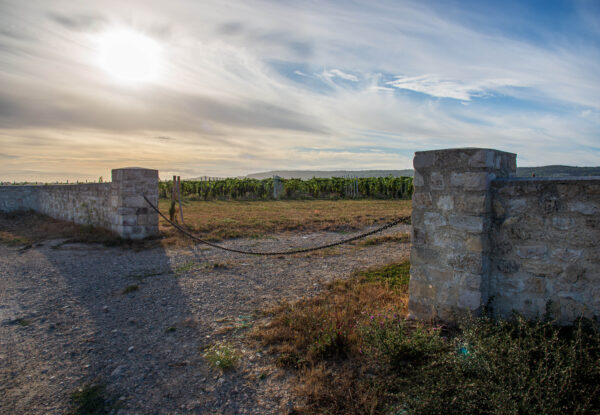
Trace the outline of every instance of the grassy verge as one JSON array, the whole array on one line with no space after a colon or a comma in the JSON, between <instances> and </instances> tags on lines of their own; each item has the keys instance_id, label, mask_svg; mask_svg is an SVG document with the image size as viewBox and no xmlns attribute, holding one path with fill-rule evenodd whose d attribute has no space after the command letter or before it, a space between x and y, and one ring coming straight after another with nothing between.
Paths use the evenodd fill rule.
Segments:
<instances>
[{"instance_id":1,"label":"grassy verge","mask_svg":"<svg viewBox=\"0 0 600 415\"><path fill-rule=\"evenodd\" d=\"M410 322L405 319L409 264L401 263L358 273L352 280L335 282L322 295L293 304L283 304L271 311L273 317L271 323L255 332L256 338L267 348L277 355L279 364L296 371L298 378L296 391L307 405L300 409L306 413L341 414L529 414L600 413L600 334L595 325L581 321L573 327L559 328L548 322L529 322L517 316L510 320L495 321L487 318L467 319L451 330L433 325Z\"/></svg>"}]
</instances>

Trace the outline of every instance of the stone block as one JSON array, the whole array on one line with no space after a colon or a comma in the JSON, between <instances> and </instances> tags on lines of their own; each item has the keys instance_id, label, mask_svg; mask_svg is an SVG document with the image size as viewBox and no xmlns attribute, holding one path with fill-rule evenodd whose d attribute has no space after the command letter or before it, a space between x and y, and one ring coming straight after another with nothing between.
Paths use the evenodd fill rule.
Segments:
<instances>
[{"instance_id":1,"label":"stone block","mask_svg":"<svg viewBox=\"0 0 600 415\"><path fill-rule=\"evenodd\" d=\"M484 191L487 189L489 181L488 173L484 172L476 172L456 173L452 172L450 176L450 181L451 185L455 187L459 187L463 188L467 190L480 191Z\"/></svg>"},{"instance_id":2,"label":"stone block","mask_svg":"<svg viewBox=\"0 0 600 415\"><path fill-rule=\"evenodd\" d=\"M411 268L412 265L433 264L439 264L444 262L445 258L441 258L439 250L432 247L428 245L424 246L416 246L412 245L410 256Z\"/></svg>"},{"instance_id":3,"label":"stone block","mask_svg":"<svg viewBox=\"0 0 600 415\"><path fill-rule=\"evenodd\" d=\"M517 256L523 259L545 259L547 255L548 249L546 245L537 244L533 245L525 245L516 247L516 252Z\"/></svg>"},{"instance_id":4,"label":"stone block","mask_svg":"<svg viewBox=\"0 0 600 415\"><path fill-rule=\"evenodd\" d=\"M413 209L415 208L419 209L420 208L427 208L432 206L432 198L430 193L428 192L414 192L412 198L412 203Z\"/></svg>"},{"instance_id":5,"label":"stone block","mask_svg":"<svg viewBox=\"0 0 600 415\"><path fill-rule=\"evenodd\" d=\"M466 272L457 272L454 277L458 284L461 289L466 288L470 290L481 290L483 280L481 274L474 274Z\"/></svg>"},{"instance_id":6,"label":"stone block","mask_svg":"<svg viewBox=\"0 0 600 415\"><path fill-rule=\"evenodd\" d=\"M448 224L453 228L457 230L476 233L480 233L484 231L486 223L486 217L476 216L454 215L449 215L448 220Z\"/></svg>"},{"instance_id":7,"label":"stone block","mask_svg":"<svg viewBox=\"0 0 600 415\"><path fill-rule=\"evenodd\" d=\"M490 211L490 198L484 193L466 193L456 192L453 196L455 213L458 212L475 215L487 215Z\"/></svg>"},{"instance_id":8,"label":"stone block","mask_svg":"<svg viewBox=\"0 0 600 415\"><path fill-rule=\"evenodd\" d=\"M584 215L596 215L600 214L600 211L597 203L589 202L580 201L574 202L569 203L569 211L574 212L580 213Z\"/></svg>"},{"instance_id":9,"label":"stone block","mask_svg":"<svg viewBox=\"0 0 600 415\"><path fill-rule=\"evenodd\" d=\"M429 151L427 152L416 152L413 161L413 166L416 171L420 169L433 167L435 165L437 158L437 152Z\"/></svg>"},{"instance_id":10,"label":"stone block","mask_svg":"<svg viewBox=\"0 0 600 415\"><path fill-rule=\"evenodd\" d=\"M445 211L449 211L453 209L454 208L453 197L452 195L442 195L444 196L439 196L436 203L436 207L440 210Z\"/></svg>"},{"instance_id":11,"label":"stone block","mask_svg":"<svg viewBox=\"0 0 600 415\"><path fill-rule=\"evenodd\" d=\"M414 248L414 246L419 246L426 245L428 241L427 233L424 229L420 229L418 228L413 224L413 226L411 232L411 244Z\"/></svg>"},{"instance_id":12,"label":"stone block","mask_svg":"<svg viewBox=\"0 0 600 415\"><path fill-rule=\"evenodd\" d=\"M507 274L511 274L517 272L520 268L520 263L517 262L512 260L503 259L499 259L496 261L494 261L496 268L497 269L503 273Z\"/></svg>"},{"instance_id":13,"label":"stone block","mask_svg":"<svg viewBox=\"0 0 600 415\"><path fill-rule=\"evenodd\" d=\"M578 261L582 257L583 249L572 249L565 247L560 247L558 248L552 249L550 255L551 259L555 259L560 261L569 263Z\"/></svg>"},{"instance_id":14,"label":"stone block","mask_svg":"<svg viewBox=\"0 0 600 415\"><path fill-rule=\"evenodd\" d=\"M494 217L498 218L502 218L506 215L506 211L502 203L498 200L494 200L492 204L493 213Z\"/></svg>"},{"instance_id":15,"label":"stone block","mask_svg":"<svg viewBox=\"0 0 600 415\"><path fill-rule=\"evenodd\" d=\"M479 309L482 305L482 293L478 290L470 290L462 289L459 293L458 304L457 304L459 308L464 309L471 310L475 310Z\"/></svg>"},{"instance_id":16,"label":"stone block","mask_svg":"<svg viewBox=\"0 0 600 415\"><path fill-rule=\"evenodd\" d=\"M409 296L423 299L428 298L432 300L436 297L436 291L433 285L429 283L422 281L414 280L409 281Z\"/></svg>"},{"instance_id":17,"label":"stone block","mask_svg":"<svg viewBox=\"0 0 600 415\"><path fill-rule=\"evenodd\" d=\"M446 221L444 217L440 214L435 212L425 212L424 215L424 224L428 226L438 227L446 225Z\"/></svg>"},{"instance_id":18,"label":"stone block","mask_svg":"<svg viewBox=\"0 0 600 415\"><path fill-rule=\"evenodd\" d=\"M551 262L544 262L533 260L529 260L527 261L523 261L521 268L522 270L530 273L539 277L550 278L558 276L563 270L563 268L561 265Z\"/></svg>"},{"instance_id":19,"label":"stone block","mask_svg":"<svg viewBox=\"0 0 600 415\"><path fill-rule=\"evenodd\" d=\"M478 254L474 254L452 253L447 256L447 262L448 266L454 270L461 271L465 271L476 274L480 274L485 271L485 260L483 256Z\"/></svg>"},{"instance_id":20,"label":"stone block","mask_svg":"<svg viewBox=\"0 0 600 415\"><path fill-rule=\"evenodd\" d=\"M562 230L567 230L572 229L575 225L575 219L571 217L562 217L554 216L556 217L552 217L552 226L557 229Z\"/></svg>"},{"instance_id":21,"label":"stone block","mask_svg":"<svg viewBox=\"0 0 600 415\"><path fill-rule=\"evenodd\" d=\"M500 167L501 158L495 158L495 151L486 149L482 149L477 151L472 155L470 157L468 161L468 166L476 168L486 168L490 169L494 168L499 169Z\"/></svg>"},{"instance_id":22,"label":"stone block","mask_svg":"<svg viewBox=\"0 0 600 415\"><path fill-rule=\"evenodd\" d=\"M131 207L135 208L140 207L146 207L147 205L142 195L125 195L122 200L122 206L127 207Z\"/></svg>"},{"instance_id":23,"label":"stone block","mask_svg":"<svg viewBox=\"0 0 600 415\"><path fill-rule=\"evenodd\" d=\"M421 187L425 185L423 177L419 172L415 171L414 174L413 181L413 185L416 187Z\"/></svg>"},{"instance_id":24,"label":"stone block","mask_svg":"<svg viewBox=\"0 0 600 415\"><path fill-rule=\"evenodd\" d=\"M432 172L430 176L430 188L433 190L443 190L445 187L444 176L439 172Z\"/></svg>"},{"instance_id":25,"label":"stone block","mask_svg":"<svg viewBox=\"0 0 600 415\"><path fill-rule=\"evenodd\" d=\"M468 236L465 242L465 246L466 250L472 253L477 253L489 250L487 249L489 244L487 238L480 236Z\"/></svg>"}]
</instances>

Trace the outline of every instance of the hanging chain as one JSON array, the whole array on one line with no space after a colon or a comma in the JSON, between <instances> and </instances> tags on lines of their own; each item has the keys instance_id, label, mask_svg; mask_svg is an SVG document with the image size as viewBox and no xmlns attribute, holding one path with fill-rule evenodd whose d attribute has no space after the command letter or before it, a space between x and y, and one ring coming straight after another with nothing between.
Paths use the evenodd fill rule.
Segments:
<instances>
[{"instance_id":1,"label":"hanging chain","mask_svg":"<svg viewBox=\"0 0 600 415\"><path fill-rule=\"evenodd\" d=\"M402 223L409 223L411 217L402 217L388 223L374 230L352 237L335 242L319 246L278 252L264 252L250 251L226 247L221 245L216 244L200 238L194 235L169 219L155 206L150 202L146 196L143 196L146 201L150 206L154 210L168 223L170 224L179 231L193 240L221 250L249 255L265 256L282 255L290 255L294 254L305 253L337 246L355 241L377 233Z\"/></svg>"}]
</instances>

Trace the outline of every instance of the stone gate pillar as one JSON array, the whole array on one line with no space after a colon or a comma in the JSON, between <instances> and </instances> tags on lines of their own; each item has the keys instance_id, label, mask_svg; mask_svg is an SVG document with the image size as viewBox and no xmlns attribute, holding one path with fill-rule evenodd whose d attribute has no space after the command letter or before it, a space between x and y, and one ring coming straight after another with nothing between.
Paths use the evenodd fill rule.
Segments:
<instances>
[{"instance_id":1,"label":"stone gate pillar","mask_svg":"<svg viewBox=\"0 0 600 415\"><path fill-rule=\"evenodd\" d=\"M153 205L158 206L158 170L132 167L132 168L112 169L111 206L114 213L111 230L123 238L132 239L141 239L158 234L158 214L149 207L143 196L147 197Z\"/></svg>"},{"instance_id":2,"label":"stone gate pillar","mask_svg":"<svg viewBox=\"0 0 600 415\"><path fill-rule=\"evenodd\" d=\"M412 239L409 293L409 314L410 318L453 320L457 313L470 312L478 313L488 300L488 290L491 208L490 182L495 178L513 176L516 170L516 154L491 149L463 148L416 152L414 159L414 190L412 202Z\"/></svg>"}]
</instances>

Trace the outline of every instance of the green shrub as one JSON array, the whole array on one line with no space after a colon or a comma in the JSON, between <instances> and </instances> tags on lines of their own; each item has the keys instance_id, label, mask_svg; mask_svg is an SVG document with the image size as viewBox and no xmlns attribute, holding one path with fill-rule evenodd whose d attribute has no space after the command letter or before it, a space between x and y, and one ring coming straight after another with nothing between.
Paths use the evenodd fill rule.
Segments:
<instances>
[{"instance_id":1,"label":"green shrub","mask_svg":"<svg viewBox=\"0 0 600 415\"><path fill-rule=\"evenodd\" d=\"M366 349L371 355L385 364L389 364L394 369L401 369L406 367L419 365L428 359L438 355L448 347L440 335L440 331L438 327L428 328L422 325L418 325L414 328L407 328L404 319L397 316L390 317L386 316L371 316L371 323L365 327L363 335Z\"/></svg>"},{"instance_id":2,"label":"green shrub","mask_svg":"<svg viewBox=\"0 0 600 415\"><path fill-rule=\"evenodd\" d=\"M454 340L452 349L447 353L436 355L422 369L415 372L411 378L411 385L404 394L404 403L397 409L407 409L408 413L427 414L571 414L600 413L600 333L593 325L582 322L569 329L556 327L548 322L529 322L518 316L511 320L494 321L486 318L467 320L460 325L460 332Z\"/></svg>"}]
</instances>

